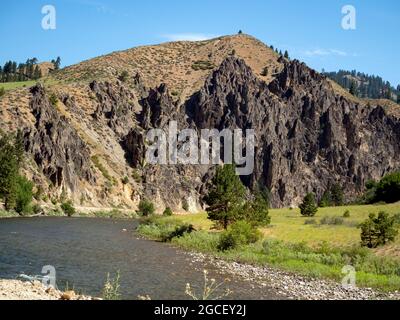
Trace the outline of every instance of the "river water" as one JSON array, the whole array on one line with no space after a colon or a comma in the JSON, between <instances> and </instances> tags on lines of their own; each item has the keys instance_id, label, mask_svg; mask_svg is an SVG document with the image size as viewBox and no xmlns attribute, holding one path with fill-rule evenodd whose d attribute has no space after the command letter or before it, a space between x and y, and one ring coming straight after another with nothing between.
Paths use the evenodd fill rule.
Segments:
<instances>
[{"instance_id":1,"label":"river water","mask_svg":"<svg viewBox=\"0 0 400 320\"><path fill-rule=\"evenodd\" d=\"M180 250L168 245L139 238L135 233L136 221L89 218L47 218L32 218L0 219L0 278L13 279L20 274L41 275L42 267L49 264L55 267L58 287L62 289L66 287L88 295L100 296L108 273L112 276L119 270L121 299L137 299L137 295L148 295L153 299L188 299L184 292L187 282L196 288L198 293L203 285L203 269L209 270L210 276L220 281L228 277L231 281L223 285L234 292L228 299L280 299L272 290L223 274L213 266L198 262L192 262L189 255Z\"/></svg>"}]
</instances>

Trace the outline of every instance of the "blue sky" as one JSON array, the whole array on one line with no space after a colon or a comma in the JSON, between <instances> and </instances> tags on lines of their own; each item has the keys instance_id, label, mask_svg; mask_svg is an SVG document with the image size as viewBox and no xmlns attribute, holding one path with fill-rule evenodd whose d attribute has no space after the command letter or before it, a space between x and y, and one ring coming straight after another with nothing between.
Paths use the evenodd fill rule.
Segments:
<instances>
[{"instance_id":1,"label":"blue sky","mask_svg":"<svg viewBox=\"0 0 400 320\"><path fill-rule=\"evenodd\" d=\"M231 0L164 0L131 1L115 0L48 0L44 1L32 0L3 1L0 16L0 29L2 37L0 52L0 65L7 60L25 61L29 57L36 57L42 62L61 55L63 66L73 64L99 55L140 45L183 39L194 40L235 33L240 29L258 38L269 45L273 45L283 50L287 49L292 57L300 59L319 71L323 68L328 71L342 69L356 69L367 73L379 75L396 86L400 83L399 42L400 18L400 0L347 0L343 1L335 0L249 0L245 1ZM56 8L56 30L43 30L40 24L44 15L40 12L43 6L50 4ZM344 30L341 26L342 14L341 10L344 5L353 5L356 10L356 30Z\"/></svg>"}]
</instances>

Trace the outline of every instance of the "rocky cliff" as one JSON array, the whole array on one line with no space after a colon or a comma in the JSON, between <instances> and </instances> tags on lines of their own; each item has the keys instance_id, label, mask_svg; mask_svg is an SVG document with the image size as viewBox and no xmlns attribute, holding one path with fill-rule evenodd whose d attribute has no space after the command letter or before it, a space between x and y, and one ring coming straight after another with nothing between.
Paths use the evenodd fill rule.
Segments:
<instances>
[{"instance_id":1,"label":"rocky cliff","mask_svg":"<svg viewBox=\"0 0 400 320\"><path fill-rule=\"evenodd\" d=\"M193 45L192 49L205 54L213 62L208 70L188 70L182 78L193 83L186 90L181 88L182 83L166 76L167 81L156 84L148 80L138 64L128 81L121 82L115 72L91 81L60 82L52 86L41 85L7 94L0 100L1 112L0 127L9 131L23 127L26 150L33 161L27 169L45 189L59 195L63 193L82 205L135 207L141 198L149 198L155 202L159 210L169 206L178 211L185 207L192 211L201 210L203 197L215 167L202 165L150 165L145 162L146 143L145 136L148 130L154 128L166 129L170 120L176 120L179 128L208 129L254 129L256 137L255 169L252 175L241 178L249 190L261 183L271 191L271 204L276 207L298 205L305 193L312 191L319 197L331 183L339 183L344 187L347 199L351 200L363 192L367 180L380 178L386 173L400 168L400 121L395 112L380 101L365 101L354 98L339 90L325 77L298 61L290 61L275 55L253 40L239 37L205 42L203 46ZM56 75L58 79L71 74L75 69L82 70L82 66L69 68ZM268 77L260 75L263 58L268 68ZM50 103L50 95L58 97L58 103ZM258 59L247 57L249 49ZM181 69L189 63L182 58ZM145 70L151 70L147 64Z\"/></svg>"}]
</instances>

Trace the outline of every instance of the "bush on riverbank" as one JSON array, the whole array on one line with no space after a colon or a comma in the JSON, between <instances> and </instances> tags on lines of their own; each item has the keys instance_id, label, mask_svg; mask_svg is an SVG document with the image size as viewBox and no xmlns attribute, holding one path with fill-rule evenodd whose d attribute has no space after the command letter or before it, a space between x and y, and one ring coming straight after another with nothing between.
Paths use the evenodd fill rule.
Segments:
<instances>
[{"instance_id":1,"label":"bush on riverbank","mask_svg":"<svg viewBox=\"0 0 400 320\"><path fill-rule=\"evenodd\" d=\"M143 217L147 217L154 214L155 212L155 208L154 204L150 201L146 199L142 199L139 204L138 209L138 215Z\"/></svg>"},{"instance_id":2,"label":"bush on riverbank","mask_svg":"<svg viewBox=\"0 0 400 320\"><path fill-rule=\"evenodd\" d=\"M76 210L73 205L72 202L73 201L67 201L61 204L61 208L64 213L65 214L69 217L73 216L76 212Z\"/></svg>"},{"instance_id":3,"label":"bush on riverbank","mask_svg":"<svg viewBox=\"0 0 400 320\"><path fill-rule=\"evenodd\" d=\"M245 221L237 221L228 228L228 230L224 231L220 236L218 247L219 250L224 251L234 249L246 245L257 242L261 237L261 233L249 223Z\"/></svg>"},{"instance_id":4,"label":"bush on riverbank","mask_svg":"<svg viewBox=\"0 0 400 320\"><path fill-rule=\"evenodd\" d=\"M193 225L183 223L177 219L162 219L158 217L143 218L137 229L139 233L154 240L165 242L170 242L175 238L179 238L185 235L185 234L189 234L195 231Z\"/></svg>"},{"instance_id":5,"label":"bush on riverbank","mask_svg":"<svg viewBox=\"0 0 400 320\"><path fill-rule=\"evenodd\" d=\"M122 219L131 219L136 218L138 217L136 213L132 211L133 212L129 212L116 209L111 209L113 210L105 211L99 211L93 212L94 216L98 218L103 218Z\"/></svg>"},{"instance_id":6,"label":"bush on riverbank","mask_svg":"<svg viewBox=\"0 0 400 320\"><path fill-rule=\"evenodd\" d=\"M163 215L163 216L167 216L166 217L174 215L173 214L173 212L171 208L169 207L168 207L164 210Z\"/></svg>"}]
</instances>

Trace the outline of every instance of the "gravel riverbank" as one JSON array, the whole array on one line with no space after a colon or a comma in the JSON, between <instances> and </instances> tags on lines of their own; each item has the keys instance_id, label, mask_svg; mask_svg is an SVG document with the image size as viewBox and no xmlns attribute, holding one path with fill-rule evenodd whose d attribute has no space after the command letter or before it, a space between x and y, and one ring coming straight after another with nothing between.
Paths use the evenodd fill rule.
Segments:
<instances>
[{"instance_id":1,"label":"gravel riverbank","mask_svg":"<svg viewBox=\"0 0 400 320\"><path fill-rule=\"evenodd\" d=\"M339 283L329 280L314 279L268 267L256 266L234 262L228 262L202 253L190 252L191 260L211 264L218 268L221 272L230 274L241 278L247 281L253 282L255 286L269 287L275 289L278 294L289 299L302 300L400 300L400 291L389 293L379 292L370 288L356 288L346 289Z\"/></svg>"},{"instance_id":2,"label":"gravel riverbank","mask_svg":"<svg viewBox=\"0 0 400 320\"><path fill-rule=\"evenodd\" d=\"M55 289L51 287L47 288L41 282L37 281L29 282L31 281L9 280L0 280L0 300L99 300L96 298L77 294L73 291L69 291L63 292Z\"/></svg>"}]
</instances>

